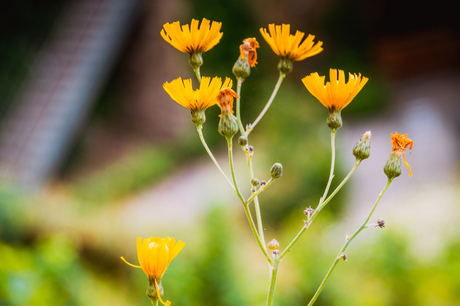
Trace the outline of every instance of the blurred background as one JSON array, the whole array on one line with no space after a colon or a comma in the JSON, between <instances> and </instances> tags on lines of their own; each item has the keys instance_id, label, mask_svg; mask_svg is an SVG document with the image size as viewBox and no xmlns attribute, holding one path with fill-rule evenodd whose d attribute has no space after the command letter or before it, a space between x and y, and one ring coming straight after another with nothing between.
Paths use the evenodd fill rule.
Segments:
<instances>
[{"instance_id":1,"label":"blurred background","mask_svg":"<svg viewBox=\"0 0 460 306\"><path fill-rule=\"evenodd\" d=\"M337 133L337 168L333 189L354 165L353 146L364 132L372 130L372 153L337 197L332 201L281 264L276 296L277 305L307 305L340 249L347 234L359 228L387 180L382 170L391 150L390 132L408 133L415 147L406 157L412 168L413 177L409 177L406 167L390 187L371 220L385 219L385 229L371 227L360 234L347 251L348 262L341 262L315 305L460 305L460 237L458 189L460 90L460 25L446 0L427 5L391 0L262 1L156 0L26 0L1 3L0 21L0 305L148 305L145 274L122 263L120 256L136 264L136 237L170 236L187 244L163 277L166 298L176 305L264 305L268 273L239 201L203 150L188 111L171 100L161 85L178 77L195 79L186 54L177 51L159 36L163 23L205 18L222 22L223 38L218 45L204 55L203 76L233 77L231 69L239 54L238 48L244 38L255 36L260 43L258 63L244 83L242 91L242 122L253 122L267 101L278 78L277 58L258 31L270 23L291 23L291 29L313 34L325 44L323 53L295 64L293 72L287 76L270 110L251 135L256 177L268 181L270 168L275 161L284 165L284 175L260 196L266 241L276 238L284 249L303 225L305 207L316 205L326 185L330 161L330 131L325 124L327 111L305 88L300 79L314 71L327 76L331 67L367 76L370 82L342 113L344 125ZM203 134L225 171L229 173L225 140L217 132L219 108L209 108ZM250 188L244 154L236 147L237 176L245 196Z\"/></svg>"}]
</instances>

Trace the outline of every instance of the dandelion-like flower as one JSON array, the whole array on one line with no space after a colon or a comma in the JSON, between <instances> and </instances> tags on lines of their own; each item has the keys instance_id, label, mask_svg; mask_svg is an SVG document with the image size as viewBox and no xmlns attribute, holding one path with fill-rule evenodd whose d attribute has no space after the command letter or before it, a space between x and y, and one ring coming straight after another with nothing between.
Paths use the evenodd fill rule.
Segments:
<instances>
[{"instance_id":1,"label":"dandelion-like flower","mask_svg":"<svg viewBox=\"0 0 460 306\"><path fill-rule=\"evenodd\" d=\"M190 26L188 24L181 26L179 21L171 23L167 23L163 25L163 29L161 31L161 36L174 47L180 51L190 55L190 63L192 67L197 68L202 65L202 53L212 49L217 44L218 44L223 35L220 31L222 23L213 21L212 24L208 19L204 18L203 19L200 26L198 20L192 19Z\"/></svg>"},{"instance_id":2,"label":"dandelion-like flower","mask_svg":"<svg viewBox=\"0 0 460 306\"><path fill-rule=\"evenodd\" d=\"M303 42L301 42L305 34L304 32L296 31L295 35L290 34L290 24L284 24L280 25L270 24L268 27L268 31L264 28L259 29L262 35L271 48L281 59L278 67L283 74L292 71L292 66L294 61L300 61L317 54L323 51L322 45L322 41L319 41L315 44L314 40L315 36L310 34L307 37Z\"/></svg>"},{"instance_id":3,"label":"dandelion-like flower","mask_svg":"<svg viewBox=\"0 0 460 306\"><path fill-rule=\"evenodd\" d=\"M140 266L134 265L128 262L122 256L121 258L124 262L131 266L142 269L149 279L149 286L146 294L153 300L159 300L163 304L168 306L172 303L170 301L164 302L161 297L162 294L161 279L171 261L175 258L185 245L185 243L181 241L176 242L174 238L164 237L166 238L152 237L143 239L141 238L137 238L137 254Z\"/></svg>"},{"instance_id":4,"label":"dandelion-like flower","mask_svg":"<svg viewBox=\"0 0 460 306\"><path fill-rule=\"evenodd\" d=\"M204 112L207 108L216 104L217 100L216 98L222 88L232 87L232 81L230 78L226 78L224 82L218 77L214 77L211 81L211 77L203 77L199 89L193 90L192 85L192 80L190 79L183 80L179 77L171 82L170 83L166 82L163 87L173 100L179 104L191 110L192 120L199 128L205 121L205 116Z\"/></svg>"},{"instance_id":5,"label":"dandelion-like flower","mask_svg":"<svg viewBox=\"0 0 460 306\"><path fill-rule=\"evenodd\" d=\"M325 76L321 76L316 72L309 75L303 78L302 81L305 86L311 94L317 98L329 111L328 126L337 129L342 125L340 111L346 107L360 91L369 79L363 76L349 73L348 83L345 80L345 75L344 70L330 69L330 82L325 83Z\"/></svg>"}]
</instances>

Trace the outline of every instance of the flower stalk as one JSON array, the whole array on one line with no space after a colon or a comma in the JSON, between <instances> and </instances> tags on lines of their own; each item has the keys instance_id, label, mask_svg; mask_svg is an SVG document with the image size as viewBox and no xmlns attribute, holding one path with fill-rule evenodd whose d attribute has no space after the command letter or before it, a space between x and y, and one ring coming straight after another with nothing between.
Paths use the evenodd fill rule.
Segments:
<instances>
[{"instance_id":1,"label":"flower stalk","mask_svg":"<svg viewBox=\"0 0 460 306\"><path fill-rule=\"evenodd\" d=\"M329 270L315 294L311 300L308 305L309 306L313 305L324 288L326 284L334 270L340 260L345 259L344 255L347 249L350 244L354 239L363 229L367 228L368 223L383 195L385 193L392 181L390 178L383 189L380 193L373 207L368 216L364 222L347 240L339 252L336 258L331 266Z\"/></svg>"}]
</instances>

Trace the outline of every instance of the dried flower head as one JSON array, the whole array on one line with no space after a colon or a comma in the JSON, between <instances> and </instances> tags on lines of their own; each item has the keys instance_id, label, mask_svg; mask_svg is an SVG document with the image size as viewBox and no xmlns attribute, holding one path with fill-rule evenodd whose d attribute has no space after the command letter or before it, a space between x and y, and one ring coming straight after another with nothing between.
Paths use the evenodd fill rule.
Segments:
<instances>
[{"instance_id":1,"label":"dried flower head","mask_svg":"<svg viewBox=\"0 0 460 306\"><path fill-rule=\"evenodd\" d=\"M410 165L407 162L405 158L404 151L408 149L411 150L413 146L413 141L407 138L407 134L398 134L398 132L395 132L395 134L391 134L391 142L393 146L392 148L392 152L394 152L400 156L401 155L403 156L403 160L406 166L408 167L409 171L409 176L412 176Z\"/></svg>"},{"instance_id":2,"label":"dried flower head","mask_svg":"<svg viewBox=\"0 0 460 306\"><path fill-rule=\"evenodd\" d=\"M198 25L200 21L192 19L190 27L188 24L181 26L179 21L176 22L164 24L160 35L170 44L180 51L189 54L205 52L211 49L217 44L218 44L223 35L220 31L222 23L213 21L211 25L209 20L204 17L199 28Z\"/></svg>"},{"instance_id":3,"label":"dried flower head","mask_svg":"<svg viewBox=\"0 0 460 306\"><path fill-rule=\"evenodd\" d=\"M240 50L240 56L243 61L247 58L247 59L251 68L255 67L257 63L257 53L256 49L260 47L260 46L256 39L254 38L248 38L244 40L243 39L243 44L239 46Z\"/></svg>"},{"instance_id":4,"label":"dried flower head","mask_svg":"<svg viewBox=\"0 0 460 306\"><path fill-rule=\"evenodd\" d=\"M140 265L139 267L128 262L122 256L121 258L124 262L131 266L142 269L149 279L149 284L154 282L156 293L156 297L165 305L170 305L170 301L164 302L161 298L159 284L163 275L171 261L175 258L185 245L185 243L181 241L176 242L174 238L167 237L163 238L155 237L150 237L143 240L141 238L137 238L137 254Z\"/></svg>"},{"instance_id":5,"label":"dried flower head","mask_svg":"<svg viewBox=\"0 0 460 306\"><path fill-rule=\"evenodd\" d=\"M231 90L233 89L226 87L228 88L222 88L217 95L217 102L220 107L222 110L222 112L227 111L233 113L233 98L239 98L235 91Z\"/></svg>"}]
</instances>

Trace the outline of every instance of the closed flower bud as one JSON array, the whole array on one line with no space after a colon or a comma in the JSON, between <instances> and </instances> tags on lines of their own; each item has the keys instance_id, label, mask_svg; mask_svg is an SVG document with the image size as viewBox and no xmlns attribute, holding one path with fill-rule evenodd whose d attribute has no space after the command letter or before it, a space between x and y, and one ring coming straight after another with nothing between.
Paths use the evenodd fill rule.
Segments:
<instances>
[{"instance_id":1,"label":"closed flower bud","mask_svg":"<svg viewBox=\"0 0 460 306\"><path fill-rule=\"evenodd\" d=\"M203 63L202 53L200 52L194 52L190 54L189 63L194 69L196 69L200 67Z\"/></svg>"},{"instance_id":2,"label":"closed flower bud","mask_svg":"<svg viewBox=\"0 0 460 306\"><path fill-rule=\"evenodd\" d=\"M283 168L281 164L279 163L275 163L272 167L270 171L271 177L274 179L276 179L282 176Z\"/></svg>"},{"instance_id":3,"label":"closed flower bud","mask_svg":"<svg viewBox=\"0 0 460 306\"><path fill-rule=\"evenodd\" d=\"M225 137L225 138L230 139L238 132L238 125L236 120L234 116L230 113L223 113L221 117L219 122L218 129L219 133Z\"/></svg>"},{"instance_id":4,"label":"closed flower bud","mask_svg":"<svg viewBox=\"0 0 460 306\"><path fill-rule=\"evenodd\" d=\"M388 179L393 179L401 175L401 154L395 151L393 151L390 155L390 157L387 162L384 168L384 173L387 175Z\"/></svg>"},{"instance_id":5,"label":"closed flower bud","mask_svg":"<svg viewBox=\"0 0 460 306\"><path fill-rule=\"evenodd\" d=\"M238 140L238 144L241 146L243 146L247 145L248 141L248 138L244 136L240 136Z\"/></svg>"},{"instance_id":6,"label":"closed flower bud","mask_svg":"<svg viewBox=\"0 0 460 306\"><path fill-rule=\"evenodd\" d=\"M342 122L341 111L334 110L330 110L329 113L327 120L327 126L333 130L337 130L342 126Z\"/></svg>"},{"instance_id":7,"label":"closed flower bud","mask_svg":"<svg viewBox=\"0 0 460 306\"><path fill-rule=\"evenodd\" d=\"M271 240L267 245L268 249L273 251L278 249L279 248L279 244L277 240L275 239Z\"/></svg>"},{"instance_id":8,"label":"closed flower bud","mask_svg":"<svg viewBox=\"0 0 460 306\"><path fill-rule=\"evenodd\" d=\"M256 187L257 186L258 186L260 182L257 178L253 178L251 181L252 186Z\"/></svg>"},{"instance_id":9,"label":"closed flower bud","mask_svg":"<svg viewBox=\"0 0 460 306\"><path fill-rule=\"evenodd\" d=\"M371 136L371 132L369 131L362 135L360 139L356 144L353 149L353 154L356 158L358 160L362 160L367 159L370 155Z\"/></svg>"}]
</instances>

